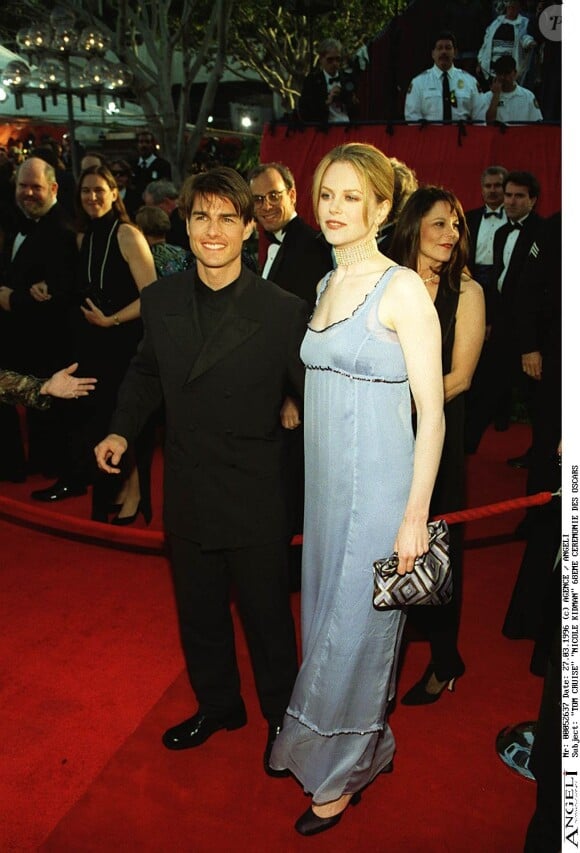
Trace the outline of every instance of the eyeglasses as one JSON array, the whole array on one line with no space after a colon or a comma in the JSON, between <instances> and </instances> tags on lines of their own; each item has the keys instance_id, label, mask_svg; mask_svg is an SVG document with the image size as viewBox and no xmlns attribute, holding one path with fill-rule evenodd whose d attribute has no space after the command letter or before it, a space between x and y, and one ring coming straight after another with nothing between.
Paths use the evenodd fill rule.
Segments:
<instances>
[{"instance_id":1,"label":"eyeglasses","mask_svg":"<svg viewBox=\"0 0 580 853\"><path fill-rule=\"evenodd\" d=\"M253 195L253 199L255 206L262 206L266 200L273 205L278 203L285 192L287 192L286 188L282 190L274 190L270 191L264 195Z\"/></svg>"}]
</instances>

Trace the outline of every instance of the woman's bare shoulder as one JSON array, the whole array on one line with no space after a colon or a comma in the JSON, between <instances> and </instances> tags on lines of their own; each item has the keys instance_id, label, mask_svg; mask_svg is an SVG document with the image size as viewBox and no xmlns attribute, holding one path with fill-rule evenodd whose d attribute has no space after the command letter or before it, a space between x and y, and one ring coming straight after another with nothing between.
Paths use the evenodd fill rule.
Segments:
<instances>
[{"instance_id":1,"label":"woman's bare shoulder","mask_svg":"<svg viewBox=\"0 0 580 853\"><path fill-rule=\"evenodd\" d=\"M473 278L469 272L464 271L461 276L461 293L479 294L483 294L483 289L481 285Z\"/></svg>"}]
</instances>

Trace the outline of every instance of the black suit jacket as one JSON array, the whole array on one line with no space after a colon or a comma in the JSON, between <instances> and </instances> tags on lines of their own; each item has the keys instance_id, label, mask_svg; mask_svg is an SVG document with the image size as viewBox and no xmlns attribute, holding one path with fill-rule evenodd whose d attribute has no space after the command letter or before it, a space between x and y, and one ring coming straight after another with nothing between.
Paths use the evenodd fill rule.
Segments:
<instances>
[{"instance_id":1,"label":"black suit jacket","mask_svg":"<svg viewBox=\"0 0 580 853\"><path fill-rule=\"evenodd\" d=\"M316 287L321 278L333 267L331 248L321 233L314 230L300 217L296 216L285 227L284 240L268 273L268 279L307 301L312 310L316 299Z\"/></svg>"},{"instance_id":2,"label":"black suit jacket","mask_svg":"<svg viewBox=\"0 0 580 853\"><path fill-rule=\"evenodd\" d=\"M149 183L163 179L171 181L172 179L171 165L168 161L160 157L156 157L149 166L143 167L139 165L139 160L137 160L133 167L135 189L141 195Z\"/></svg>"},{"instance_id":3,"label":"black suit jacket","mask_svg":"<svg viewBox=\"0 0 580 853\"><path fill-rule=\"evenodd\" d=\"M0 311L4 325L2 348L11 349L10 358L2 366L13 366L21 371L47 377L57 369L62 368L71 356L71 342L68 322L70 309L76 304L78 253L75 234L70 226L68 216L58 202L40 219L32 232L28 234L8 266L4 283L14 290L10 297L11 312ZM50 301L38 302L30 295L30 286L41 281L46 281L51 297ZM11 256L13 246L9 246L6 253Z\"/></svg>"},{"instance_id":4,"label":"black suit jacket","mask_svg":"<svg viewBox=\"0 0 580 853\"><path fill-rule=\"evenodd\" d=\"M528 256L532 244L542 229L545 220L532 210L525 221L512 253L507 271L503 281L501 293L497 290L497 282L504 268L503 253L507 237L511 230L509 223L499 228L494 237L494 258L493 281L496 285L494 290L490 307L490 320L492 325L500 321L508 328L514 317L514 307L518 281L524 264Z\"/></svg>"},{"instance_id":5,"label":"black suit jacket","mask_svg":"<svg viewBox=\"0 0 580 853\"><path fill-rule=\"evenodd\" d=\"M562 280L561 211L545 220L543 227L537 235L525 260L517 284L514 301L519 347L521 354L540 351L560 358L561 343L562 307L561 288Z\"/></svg>"},{"instance_id":6,"label":"black suit jacket","mask_svg":"<svg viewBox=\"0 0 580 853\"><path fill-rule=\"evenodd\" d=\"M324 72L319 69L312 72L305 78L303 87L298 104L298 116L303 121L324 123L328 122L329 114L326 102L328 95L328 88ZM352 75L346 75L342 72L341 77L342 90L341 95L343 107L351 120L357 117L357 103L354 80L350 79Z\"/></svg>"},{"instance_id":7,"label":"black suit jacket","mask_svg":"<svg viewBox=\"0 0 580 853\"><path fill-rule=\"evenodd\" d=\"M193 270L169 276L143 289L140 300L145 335L121 386L110 430L133 440L148 417L164 399L166 418L164 470L164 522L167 533L198 542L206 549L243 547L262 543L286 536L286 514L282 485L282 430L279 411L286 393L302 398L304 370L298 351L305 332L307 307L302 301L243 267L233 296L217 328L204 341L200 329Z\"/></svg>"}]
</instances>

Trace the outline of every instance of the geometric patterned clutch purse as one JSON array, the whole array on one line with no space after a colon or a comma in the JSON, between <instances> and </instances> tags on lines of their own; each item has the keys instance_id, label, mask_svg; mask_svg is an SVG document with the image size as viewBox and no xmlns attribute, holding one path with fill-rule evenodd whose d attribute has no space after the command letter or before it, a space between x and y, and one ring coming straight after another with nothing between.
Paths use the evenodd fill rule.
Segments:
<instances>
[{"instance_id":1,"label":"geometric patterned clutch purse","mask_svg":"<svg viewBox=\"0 0 580 853\"><path fill-rule=\"evenodd\" d=\"M452 579L449 552L449 530L445 519L428 523L429 535L429 550L423 555L416 558L413 571L404 575L397 574L398 558L396 551L389 557L374 561L374 581L373 604L375 608L381 610L416 605L441 605L450 602L452 594Z\"/></svg>"}]
</instances>

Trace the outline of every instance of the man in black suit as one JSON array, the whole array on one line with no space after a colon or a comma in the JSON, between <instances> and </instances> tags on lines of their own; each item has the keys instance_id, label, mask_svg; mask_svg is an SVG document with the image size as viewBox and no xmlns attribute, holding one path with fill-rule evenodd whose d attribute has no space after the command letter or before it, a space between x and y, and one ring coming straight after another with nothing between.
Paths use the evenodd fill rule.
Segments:
<instances>
[{"instance_id":1,"label":"man in black suit","mask_svg":"<svg viewBox=\"0 0 580 853\"><path fill-rule=\"evenodd\" d=\"M269 242L267 258L261 275L304 299L312 312L316 299L316 286L323 276L334 267L331 248L322 235L309 226L296 212L297 193L293 174L286 165L275 162L259 164L247 176L253 197L255 217ZM288 506L288 539L301 532L303 527L304 463L303 432L298 402L287 396L283 411L284 423L293 429L285 433L285 463L284 476ZM300 588L301 560L301 547L290 546L290 558L292 589Z\"/></svg>"},{"instance_id":2,"label":"man in black suit","mask_svg":"<svg viewBox=\"0 0 580 853\"><path fill-rule=\"evenodd\" d=\"M78 255L75 236L64 210L57 200L58 186L53 165L37 157L31 157L19 166L16 178L15 200L19 210L15 236L12 245L5 249L9 259L0 287L0 354L2 366L38 376L50 376L64 364L72 362L72 344L67 317L75 298ZM28 467L49 476L58 476L70 403L59 401L47 411L27 410L28 446ZM19 460L20 474L16 479L25 479L19 424L4 411L2 417L3 424L4 452Z\"/></svg>"},{"instance_id":3,"label":"man in black suit","mask_svg":"<svg viewBox=\"0 0 580 853\"><path fill-rule=\"evenodd\" d=\"M155 139L153 135L150 131L142 131L137 134L136 143L139 156L133 168L135 188L140 196L150 182L162 179L172 180L171 166L169 162L157 154Z\"/></svg>"},{"instance_id":4,"label":"man in black suit","mask_svg":"<svg viewBox=\"0 0 580 853\"><path fill-rule=\"evenodd\" d=\"M356 81L352 71L343 68L343 49L341 43L335 39L329 38L322 41L318 46L318 66L305 79L298 105L298 116L302 121L323 123L344 124L357 117L359 101L356 92Z\"/></svg>"},{"instance_id":5,"label":"man in black suit","mask_svg":"<svg viewBox=\"0 0 580 853\"><path fill-rule=\"evenodd\" d=\"M188 178L183 189L182 199L196 267L152 284L142 298L143 339L121 386L109 436L96 447L97 462L103 471L118 474L120 458L152 412L164 401L166 417L166 441L164 463L164 526L169 540L182 642L190 679L200 707L194 716L164 733L163 744L171 750L200 746L217 730L239 728L247 722L241 693L229 599L230 585L235 582L241 615L244 622L262 713L268 722L265 768L298 671L294 627L289 603L285 507L281 472L282 430L279 413L286 393L302 398L303 370L298 351L306 326L306 305L293 295L258 277L241 263L242 246L253 230L253 200L247 183L233 169L221 167Z\"/></svg>"},{"instance_id":6,"label":"man in black suit","mask_svg":"<svg viewBox=\"0 0 580 853\"><path fill-rule=\"evenodd\" d=\"M469 247L468 266L474 278L481 284L485 291L489 288L493 266L493 244L495 233L507 220L503 204L504 198L504 185L508 170L501 166L488 166L481 175L481 191L484 205L465 212L469 233Z\"/></svg>"},{"instance_id":7,"label":"man in black suit","mask_svg":"<svg viewBox=\"0 0 580 853\"><path fill-rule=\"evenodd\" d=\"M294 176L288 167L281 163L271 162L258 165L248 174L248 180L253 197L255 218L264 231L269 244L267 257L261 275L306 300L310 307L314 307L316 296L316 287L321 278L334 266L330 247L321 233L314 230L296 212L297 194Z\"/></svg>"},{"instance_id":8,"label":"man in black suit","mask_svg":"<svg viewBox=\"0 0 580 853\"><path fill-rule=\"evenodd\" d=\"M523 266L544 221L534 210L540 191L538 181L531 173L523 171L511 171L506 177L504 192L504 205L508 222L498 229L494 237L493 254L493 268L487 304L488 315L486 321L490 331L486 357L482 367L482 377L478 390L477 411L471 410L470 441L472 451L490 421L494 421L497 430L506 430L509 425L513 389L517 385L521 388L521 359L516 332L517 322L516 313L517 307L516 296Z\"/></svg>"},{"instance_id":9,"label":"man in black suit","mask_svg":"<svg viewBox=\"0 0 580 853\"><path fill-rule=\"evenodd\" d=\"M481 189L483 206L467 211L465 215L468 227L469 244L468 267L474 279L483 287L486 307L486 336L479 362L473 377L471 386L466 395L465 443L468 452L475 452L481 438L483 413L480 409L485 396L481 385L488 381L487 372L490 326L491 301L495 285L492 284L493 268L493 249L495 233L508 221L503 205L504 197L504 185L508 170L501 166L497 165L486 168L481 175Z\"/></svg>"}]
</instances>

